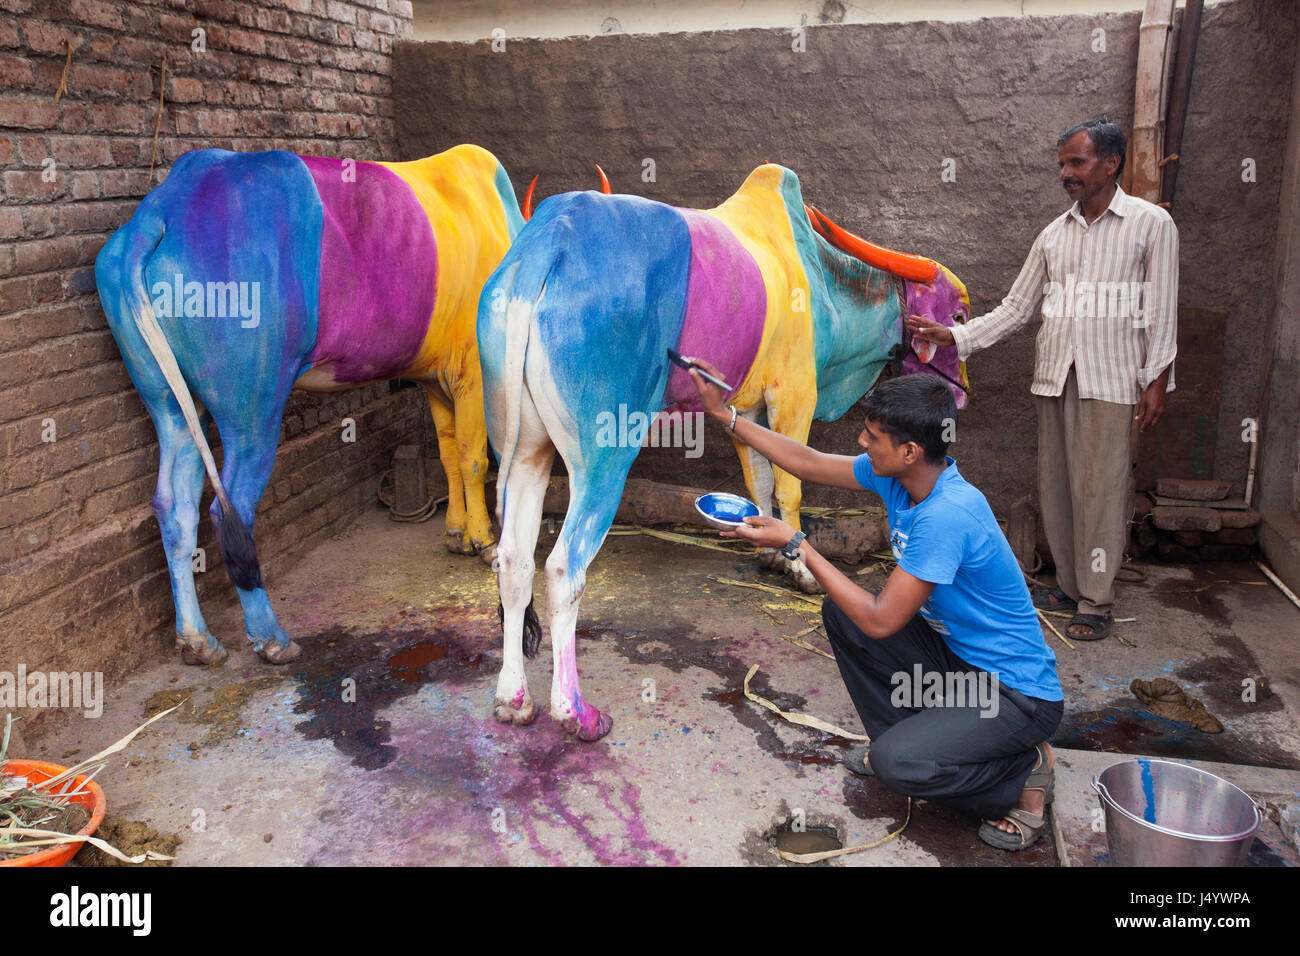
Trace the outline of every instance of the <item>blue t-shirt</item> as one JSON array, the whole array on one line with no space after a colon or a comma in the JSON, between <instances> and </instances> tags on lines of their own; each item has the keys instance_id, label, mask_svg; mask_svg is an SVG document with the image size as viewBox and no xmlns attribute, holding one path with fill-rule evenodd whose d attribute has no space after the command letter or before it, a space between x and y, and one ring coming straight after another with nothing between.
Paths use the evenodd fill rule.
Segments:
<instances>
[{"instance_id":1,"label":"blue t-shirt","mask_svg":"<svg viewBox=\"0 0 1300 956\"><path fill-rule=\"evenodd\" d=\"M929 496L914 506L906 489L895 479L875 476L867 453L854 458L854 475L859 484L880 496L887 508L891 548L899 567L919 579L936 585L919 613L946 641L953 653L968 663L996 675L1001 682L1025 695L1051 701L1063 700L1054 654L1045 642L1022 571L983 494L961 476L951 456Z\"/></svg>"}]
</instances>

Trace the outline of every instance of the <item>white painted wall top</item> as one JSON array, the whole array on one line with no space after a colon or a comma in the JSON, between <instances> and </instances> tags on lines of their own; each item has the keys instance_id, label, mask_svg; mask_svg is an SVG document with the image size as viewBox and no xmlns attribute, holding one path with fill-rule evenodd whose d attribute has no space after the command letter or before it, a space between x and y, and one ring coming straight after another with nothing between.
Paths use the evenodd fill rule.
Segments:
<instances>
[{"instance_id":1,"label":"white painted wall top","mask_svg":"<svg viewBox=\"0 0 1300 956\"><path fill-rule=\"evenodd\" d=\"M503 30L506 37L555 38L613 33L644 34L756 28L791 29L802 24L902 22L920 20L964 21L990 17L1046 16L1141 11L1142 0L876 0L870 3L844 0L614 0L414 0L413 39L470 42L491 38L495 29ZM1229 0L1207 0L1207 6Z\"/></svg>"}]
</instances>

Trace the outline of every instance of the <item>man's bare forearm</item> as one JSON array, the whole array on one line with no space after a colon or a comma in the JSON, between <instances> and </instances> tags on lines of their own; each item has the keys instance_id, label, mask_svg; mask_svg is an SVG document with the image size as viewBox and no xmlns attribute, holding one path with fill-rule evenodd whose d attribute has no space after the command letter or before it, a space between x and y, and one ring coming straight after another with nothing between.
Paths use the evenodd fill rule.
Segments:
<instances>
[{"instance_id":1,"label":"man's bare forearm","mask_svg":"<svg viewBox=\"0 0 1300 956\"><path fill-rule=\"evenodd\" d=\"M809 478L821 453L803 444L737 415L735 429L735 436L752 448L773 464L801 480ZM731 412L724 409L724 413L714 417L726 426L731 422Z\"/></svg>"}]
</instances>

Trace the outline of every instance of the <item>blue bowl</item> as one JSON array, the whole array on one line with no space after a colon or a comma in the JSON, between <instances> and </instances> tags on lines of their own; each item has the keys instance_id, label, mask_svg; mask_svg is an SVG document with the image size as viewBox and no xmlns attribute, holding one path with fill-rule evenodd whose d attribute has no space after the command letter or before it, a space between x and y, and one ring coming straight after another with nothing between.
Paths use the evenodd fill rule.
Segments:
<instances>
[{"instance_id":1,"label":"blue bowl","mask_svg":"<svg viewBox=\"0 0 1300 956\"><path fill-rule=\"evenodd\" d=\"M760 515L759 509L754 503L742 497L727 493L709 493L695 499L695 508L711 526L724 530L731 530L744 523L744 518Z\"/></svg>"}]
</instances>

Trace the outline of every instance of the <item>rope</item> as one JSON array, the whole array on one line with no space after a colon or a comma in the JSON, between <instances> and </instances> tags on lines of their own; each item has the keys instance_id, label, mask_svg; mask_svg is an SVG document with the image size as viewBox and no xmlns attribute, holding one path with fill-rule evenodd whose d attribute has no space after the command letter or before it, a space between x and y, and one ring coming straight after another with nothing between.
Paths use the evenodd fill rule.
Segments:
<instances>
[{"instance_id":1,"label":"rope","mask_svg":"<svg viewBox=\"0 0 1300 956\"><path fill-rule=\"evenodd\" d=\"M412 512L406 513L397 511L395 507L395 498L392 486L392 470L388 469L381 475L377 490L378 499L390 510L390 518L395 521L416 523L428 521L436 514L439 505L448 501L448 497L435 498L431 497L419 508Z\"/></svg>"}]
</instances>

